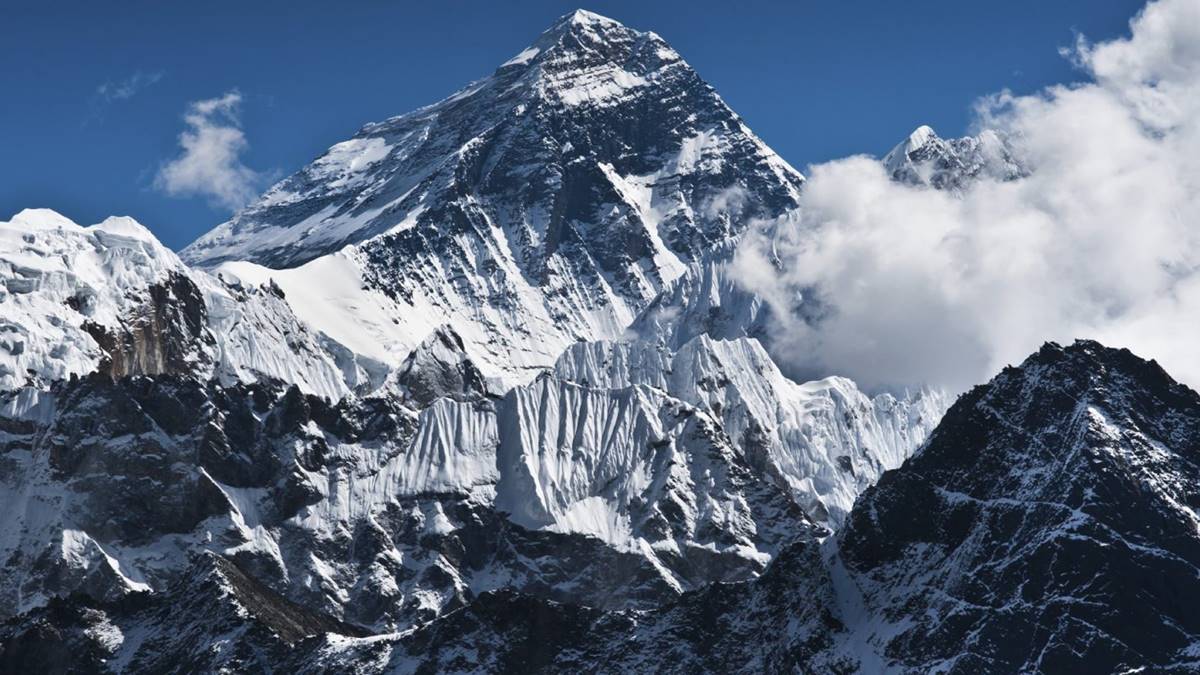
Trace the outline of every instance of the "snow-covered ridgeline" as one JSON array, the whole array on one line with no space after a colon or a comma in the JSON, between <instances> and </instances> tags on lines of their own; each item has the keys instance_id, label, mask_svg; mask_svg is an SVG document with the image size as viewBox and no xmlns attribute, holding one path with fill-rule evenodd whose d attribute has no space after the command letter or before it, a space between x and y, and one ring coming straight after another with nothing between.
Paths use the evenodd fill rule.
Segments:
<instances>
[{"instance_id":1,"label":"snow-covered ridgeline","mask_svg":"<svg viewBox=\"0 0 1200 675\"><path fill-rule=\"evenodd\" d=\"M765 463L765 474L781 479L815 520L839 525L858 494L888 469L896 468L925 438L949 404L942 393L927 389L900 399L886 393L870 399L848 379L836 376L800 385L784 377L757 339L715 340L704 334L685 343L677 352L649 342L583 343L571 347L559 360L554 372L563 379L595 387L627 387L636 383L662 390L673 398L709 412L721 421L724 433L747 454Z\"/></svg>"},{"instance_id":2,"label":"snow-covered ridgeline","mask_svg":"<svg viewBox=\"0 0 1200 675\"><path fill-rule=\"evenodd\" d=\"M356 354L296 318L291 307L278 288L244 285L235 279L225 280L188 267L132 218L113 218L85 228L51 210L25 210L0 227L0 390L47 386L51 382L106 369L115 375L173 373L205 379L215 376L226 382L252 382L264 377L296 384L305 391L335 399L360 386L377 386L387 372L381 364Z\"/></svg>"},{"instance_id":3,"label":"snow-covered ridgeline","mask_svg":"<svg viewBox=\"0 0 1200 675\"><path fill-rule=\"evenodd\" d=\"M95 370L104 354L83 325L88 322L109 326L118 325L129 310L130 298L144 296L151 285L164 281L171 273L184 274L187 268L148 231L129 218L112 218L91 227L82 227L52 211L28 209L0 225L0 389L12 389L31 384L37 385Z\"/></svg>"},{"instance_id":4,"label":"snow-covered ridgeline","mask_svg":"<svg viewBox=\"0 0 1200 675\"><path fill-rule=\"evenodd\" d=\"M1009 140L993 130L984 130L978 135L952 139L941 139L931 127L923 125L914 130L909 137L897 145L883 157L882 162L887 173L895 180L910 184L949 190L960 190L979 177L1000 180L1010 180L1025 174L1026 170L1019 161Z\"/></svg>"}]
</instances>

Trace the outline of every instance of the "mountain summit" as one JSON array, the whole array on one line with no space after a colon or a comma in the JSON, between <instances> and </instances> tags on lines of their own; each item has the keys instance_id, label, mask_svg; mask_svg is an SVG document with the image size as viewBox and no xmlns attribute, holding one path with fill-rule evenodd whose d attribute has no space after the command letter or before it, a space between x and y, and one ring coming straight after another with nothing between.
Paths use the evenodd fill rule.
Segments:
<instances>
[{"instance_id":1,"label":"mountain summit","mask_svg":"<svg viewBox=\"0 0 1200 675\"><path fill-rule=\"evenodd\" d=\"M232 260L248 261L275 271L241 265L230 273L273 279L288 293L320 298L330 285L365 288L369 298L329 298L330 314L338 318L319 327L335 337L373 335L366 349L375 358L400 360L441 322L451 324L485 374L522 382L575 341L619 337L640 310L690 263L727 248L752 219L774 217L794 207L803 177L761 142L706 82L661 38L579 10L564 17L495 72L431 106L366 127L271 189L258 201L181 252L185 261L210 267ZM374 307L370 317L345 311L348 304ZM298 275L277 271L305 265Z\"/></svg>"},{"instance_id":2,"label":"mountain summit","mask_svg":"<svg viewBox=\"0 0 1200 675\"><path fill-rule=\"evenodd\" d=\"M885 155L882 162L886 171L895 180L912 185L928 186L938 189L954 191L963 189L977 179L988 178L999 180L1012 180L1028 173L1017 158L1009 140L993 130L985 130L978 135L952 139L941 139L930 126L922 125Z\"/></svg>"},{"instance_id":3,"label":"mountain summit","mask_svg":"<svg viewBox=\"0 0 1200 675\"><path fill-rule=\"evenodd\" d=\"M757 139L669 45L654 33L634 31L611 19L580 10L560 18L532 44L487 76L438 103L377 124L367 124L352 140L337 144L307 167L271 188L261 199L187 248L183 256L188 262L212 264L227 259L251 260L274 267L288 267L398 228L438 223L438 201L452 201L469 195L486 199L517 185L504 181L522 179L521 209L495 224L528 230L529 243L543 244L573 217L588 216L596 198L607 197L635 212L625 215L646 219L636 198L666 177L685 181L681 187L744 188L778 209L803 179ZM664 213L642 228L670 224L666 242L639 242L651 252L695 255L706 242L700 234L717 235L715 220L728 228L729 209L718 208L711 214ZM755 186L717 159L761 164L773 185ZM705 195L673 194L689 205ZM621 183L632 176L646 177L635 186ZM664 167L672 171L658 176L647 176ZM586 178L608 186L580 184Z\"/></svg>"}]
</instances>

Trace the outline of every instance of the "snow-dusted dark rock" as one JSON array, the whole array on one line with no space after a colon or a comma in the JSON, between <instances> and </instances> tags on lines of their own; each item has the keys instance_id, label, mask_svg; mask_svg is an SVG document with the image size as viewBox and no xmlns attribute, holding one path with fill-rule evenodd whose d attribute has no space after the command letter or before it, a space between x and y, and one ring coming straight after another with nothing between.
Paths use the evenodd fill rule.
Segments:
<instances>
[{"instance_id":1,"label":"snow-dusted dark rock","mask_svg":"<svg viewBox=\"0 0 1200 675\"><path fill-rule=\"evenodd\" d=\"M971 390L951 408L926 447L900 470L887 475L861 499L839 539L841 558L863 592L862 602L878 617L873 638L885 660L911 672L1006 672L1121 671L1194 672L1200 665L1196 647L1200 634L1200 526L1195 510L1200 494L1200 395L1173 380L1155 363L1085 340L1067 347L1048 344L1017 368L1008 368L987 385Z\"/></svg>"},{"instance_id":2,"label":"snow-dusted dark rock","mask_svg":"<svg viewBox=\"0 0 1200 675\"><path fill-rule=\"evenodd\" d=\"M395 372L388 384L388 388L394 388L420 408L429 405L441 398L460 400L482 399L490 395L489 386L482 374L466 354L462 340L450 327L441 327L415 348Z\"/></svg>"}]
</instances>

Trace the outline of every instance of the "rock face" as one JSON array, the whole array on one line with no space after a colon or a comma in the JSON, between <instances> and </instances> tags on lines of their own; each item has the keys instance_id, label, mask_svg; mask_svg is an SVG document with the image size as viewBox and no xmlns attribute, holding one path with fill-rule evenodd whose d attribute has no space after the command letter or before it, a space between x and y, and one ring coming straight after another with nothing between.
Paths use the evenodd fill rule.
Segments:
<instances>
[{"instance_id":1,"label":"rock face","mask_svg":"<svg viewBox=\"0 0 1200 675\"><path fill-rule=\"evenodd\" d=\"M104 354L98 367L99 371L117 377L133 375L182 374L204 368L206 364L195 362L198 358L202 359L215 341L207 331L207 314L203 296L198 287L185 275L171 272L165 280L147 287L145 301L124 317L115 332L97 324L85 321L83 327L96 342Z\"/></svg>"},{"instance_id":2,"label":"rock face","mask_svg":"<svg viewBox=\"0 0 1200 675\"><path fill-rule=\"evenodd\" d=\"M779 555L764 575L752 581L704 588L648 613L608 612L542 602L510 593L489 594L464 609L389 642L344 640L316 643L296 662L315 671L347 663L370 664L366 670L455 670L477 660L485 670L504 671L525 663L553 673L583 670L679 672L1068 672L1196 672L1200 544L1195 507L1200 466L1200 395L1171 379L1154 363L1088 341L1065 347L1050 343L1023 363L964 395L949 411L921 452L866 491L837 535L823 544L798 542Z\"/></svg>"},{"instance_id":3,"label":"rock face","mask_svg":"<svg viewBox=\"0 0 1200 675\"><path fill-rule=\"evenodd\" d=\"M484 399L490 394L486 379L466 354L462 339L447 326L437 330L411 353L395 372L389 384L400 391L402 395L420 407L428 406L440 398L446 397L459 400Z\"/></svg>"},{"instance_id":4,"label":"rock face","mask_svg":"<svg viewBox=\"0 0 1200 675\"><path fill-rule=\"evenodd\" d=\"M863 590L863 601L894 628L883 652L886 659L915 672L940 667L953 672L1065 671L1117 672L1138 669L1186 672L1198 667L1195 645L1200 631L1199 520L1196 514L1200 468L1200 395L1171 379L1157 364L1088 341L1065 347L1048 344L1017 368L1008 368L989 384L972 390L953 406L923 451L864 495L839 539L842 559Z\"/></svg>"}]
</instances>

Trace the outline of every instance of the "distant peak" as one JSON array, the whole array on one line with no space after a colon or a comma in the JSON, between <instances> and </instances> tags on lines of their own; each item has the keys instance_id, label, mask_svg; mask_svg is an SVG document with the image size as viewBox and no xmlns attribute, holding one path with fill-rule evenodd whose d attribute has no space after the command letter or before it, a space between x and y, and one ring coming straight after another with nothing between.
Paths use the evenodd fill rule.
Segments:
<instances>
[{"instance_id":1,"label":"distant peak","mask_svg":"<svg viewBox=\"0 0 1200 675\"><path fill-rule=\"evenodd\" d=\"M932 144L938 143L942 140L929 125L920 125L906 139L891 149L883 158L883 164L889 173L900 171L910 164L910 155ZM926 182L923 178L920 182Z\"/></svg>"},{"instance_id":2,"label":"distant peak","mask_svg":"<svg viewBox=\"0 0 1200 675\"><path fill-rule=\"evenodd\" d=\"M11 223L24 225L30 229L73 229L81 227L61 214L49 208L26 208L14 215L11 219Z\"/></svg>"},{"instance_id":3,"label":"distant peak","mask_svg":"<svg viewBox=\"0 0 1200 675\"><path fill-rule=\"evenodd\" d=\"M914 130L910 135L907 141L910 149L921 147L933 140L939 138L936 133L929 125L921 125Z\"/></svg>"},{"instance_id":4,"label":"distant peak","mask_svg":"<svg viewBox=\"0 0 1200 675\"><path fill-rule=\"evenodd\" d=\"M556 26L570 25L581 26L623 26L619 22L604 16L582 9L578 9L565 15L556 22Z\"/></svg>"}]
</instances>

